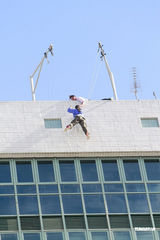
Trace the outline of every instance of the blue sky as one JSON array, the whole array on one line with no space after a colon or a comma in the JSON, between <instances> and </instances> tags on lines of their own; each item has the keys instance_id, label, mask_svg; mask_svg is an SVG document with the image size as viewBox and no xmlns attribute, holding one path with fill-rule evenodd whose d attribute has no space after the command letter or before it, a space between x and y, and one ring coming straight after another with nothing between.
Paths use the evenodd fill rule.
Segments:
<instances>
[{"instance_id":1,"label":"blue sky","mask_svg":"<svg viewBox=\"0 0 160 240\"><path fill-rule=\"evenodd\" d=\"M0 94L0 101L7 101L32 100L31 96L30 77L39 63L51 42L53 45L54 57L49 55L50 64L45 61L43 67L36 91L36 100L67 100L69 94L74 94L92 99L99 99L113 96L111 85L105 66L97 54L98 44L99 41L103 44L107 59L114 76L118 97L120 99L134 99L135 97L131 90L133 86L133 79L132 68L136 66L137 77L137 81L140 86L138 90L138 95L140 99L153 99L153 91L155 91L158 99L160 96L160 29L160 0L154 0L79 0L29 0L25 1L17 0L0 1L0 30L1 34L0 43L0 50L1 54L0 65L1 81Z\"/></svg>"}]
</instances>

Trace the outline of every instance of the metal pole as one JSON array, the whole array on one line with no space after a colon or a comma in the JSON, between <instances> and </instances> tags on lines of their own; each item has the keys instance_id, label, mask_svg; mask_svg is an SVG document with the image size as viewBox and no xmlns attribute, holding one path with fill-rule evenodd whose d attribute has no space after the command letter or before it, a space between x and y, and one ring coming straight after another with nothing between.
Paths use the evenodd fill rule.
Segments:
<instances>
[{"instance_id":1,"label":"metal pole","mask_svg":"<svg viewBox=\"0 0 160 240\"><path fill-rule=\"evenodd\" d=\"M36 100L35 95L34 86L33 82L33 78L31 77L30 76L31 88L32 96L32 100L35 101Z\"/></svg>"}]
</instances>

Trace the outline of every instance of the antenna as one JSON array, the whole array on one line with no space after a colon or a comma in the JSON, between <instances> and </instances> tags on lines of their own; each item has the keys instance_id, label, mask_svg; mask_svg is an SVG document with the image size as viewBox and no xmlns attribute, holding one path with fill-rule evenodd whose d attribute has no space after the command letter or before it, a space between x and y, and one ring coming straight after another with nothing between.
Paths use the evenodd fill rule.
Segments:
<instances>
[{"instance_id":1,"label":"antenna","mask_svg":"<svg viewBox=\"0 0 160 240\"><path fill-rule=\"evenodd\" d=\"M98 52L100 51L101 55L100 57L102 61L104 59L105 64L108 72L112 87L115 99L116 101L118 99L115 85L114 80L113 73L111 71L108 63L105 56L106 56L106 54L103 49L103 44L102 46L100 42L97 44L99 45Z\"/></svg>"},{"instance_id":2,"label":"antenna","mask_svg":"<svg viewBox=\"0 0 160 240\"><path fill-rule=\"evenodd\" d=\"M157 98L155 91L153 91L153 95L155 98L156 100Z\"/></svg>"},{"instance_id":3,"label":"antenna","mask_svg":"<svg viewBox=\"0 0 160 240\"><path fill-rule=\"evenodd\" d=\"M32 96L32 100L34 101L36 100L35 96L35 93L38 82L42 68L44 60L46 59L49 64L48 55L49 51L53 57L53 46L51 43L47 51L43 53L45 54L44 55L39 64L33 73L30 77L31 88ZM35 74L38 70L39 69L38 75L35 83L35 87L34 85L33 78Z\"/></svg>"},{"instance_id":4,"label":"antenna","mask_svg":"<svg viewBox=\"0 0 160 240\"><path fill-rule=\"evenodd\" d=\"M140 88L139 84L137 82L137 78L136 67L132 67L133 79L134 80L133 87L133 91L135 95L136 100L138 100L137 91L138 93L138 88Z\"/></svg>"}]
</instances>

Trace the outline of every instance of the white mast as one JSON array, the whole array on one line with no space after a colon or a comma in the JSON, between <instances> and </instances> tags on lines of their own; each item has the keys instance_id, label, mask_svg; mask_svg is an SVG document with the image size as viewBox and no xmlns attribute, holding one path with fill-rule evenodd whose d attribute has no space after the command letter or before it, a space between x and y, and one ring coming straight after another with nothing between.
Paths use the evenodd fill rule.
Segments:
<instances>
[{"instance_id":1,"label":"white mast","mask_svg":"<svg viewBox=\"0 0 160 240\"><path fill-rule=\"evenodd\" d=\"M103 44L102 46L100 42L98 43L99 45L99 49L97 49L101 51L101 59L104 59L105 64L108 72L112 87L114 95L115 100L118 100L116 89L114 81L114 77L112 72L111 71L109 67L109 65L107 61L105 55L107 54L105 53L104 52L104 51L102 47L103 47Z\"/></svg>"},{"instance_id":2,"label":"white mast","mask_svg":"<svg viewBox=\"0 0 160 240\"><path fill-rule=\"evenodd\" d=\"M48 63L49 63L48 58L47 59L48 55L49 51L50 52L52 56L53 54L53 46L51 43L48 49L44 54L44 55L39 64L33 73L30 77L31 88L32 96L32 100L34 101L36 100L35 95L36 88L38 83L38 79L39 79L43 64L43 63L46 57ZM38 69L39 69L38 75L36 80L35 87L34 85L33 78Z\"/></svg>"}]
</instances>

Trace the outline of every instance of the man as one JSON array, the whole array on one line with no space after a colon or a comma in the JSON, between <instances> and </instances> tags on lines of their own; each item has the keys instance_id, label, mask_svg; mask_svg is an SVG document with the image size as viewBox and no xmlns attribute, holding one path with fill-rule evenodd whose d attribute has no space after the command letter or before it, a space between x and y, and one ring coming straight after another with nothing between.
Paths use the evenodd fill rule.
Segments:
<instances>
[{"instance_id":1,"label":"man","mask_svg":"<svg viewBox=\"0 0 160 240\"><path fill-rule=\"evenodd\" d=\"M80 105L76 105L75 108L73 108L69 107L67 111L70 113L72 113L74 118L69 125L67 125L64 131L66 131L70 129L75 126L75 125L79 123L81 125L82 129L86 136L88 140L90 136L89 137L89 133L87 129L87 125L83 114L81 110Z\"/></svg>"},{"instance_id":2,"label":"man","mask_svg":"<svg viewBox=\"0 0 160 240\"><path fill-rule=\"evenodd\" d=\"M73 101L77 101L80 105L82 107L88 100L84 98L80 97L76 97L75 95L71 95L70 94L69 99Z\"/></svg>"}]
</instances>

